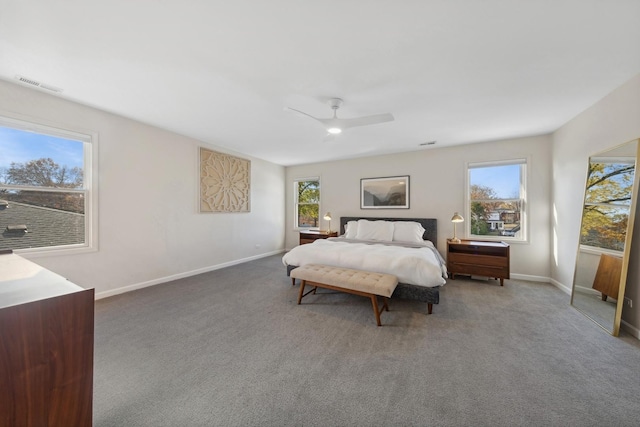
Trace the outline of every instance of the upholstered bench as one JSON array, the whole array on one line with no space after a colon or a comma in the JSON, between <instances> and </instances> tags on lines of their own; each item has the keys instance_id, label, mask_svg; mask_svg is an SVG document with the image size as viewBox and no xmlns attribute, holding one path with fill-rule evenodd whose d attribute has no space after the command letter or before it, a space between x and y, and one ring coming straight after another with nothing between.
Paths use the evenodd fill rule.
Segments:
<instances>
[{"instance_id":1,"label":"upholstered bench","mask_svg":"<svg viewBox=\"0 0 640 427\"><path fill-rule=\"evenodd\" d=\"M299 279L301 283L297 304L301 304L301 299L310 293L315 293L318 287L345 292L370 298L375 316L377 325L381 327L380 315L383 310L388 310L388 299L393 293L398 283L398 278L392 275L316 264L308 264L291 270L292 280ZM377 296L383 297L383 306L379 310ZM306 285L315 286L312 290L304 293Z\"/></svg>"}]
</instances>

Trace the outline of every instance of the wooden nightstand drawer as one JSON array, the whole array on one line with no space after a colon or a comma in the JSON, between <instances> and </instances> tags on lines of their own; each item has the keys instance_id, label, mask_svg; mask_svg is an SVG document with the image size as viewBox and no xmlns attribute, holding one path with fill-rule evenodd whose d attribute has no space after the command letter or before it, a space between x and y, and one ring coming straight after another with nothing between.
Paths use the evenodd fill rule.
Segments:
<instances>
[{"instance_id":1,"label":"wooden nightstand drawer","mask_svg":"<svg viewBox=\"0 0 640 427\"><path fill-rule=\"evenodd\" d=\"M325 239L331 237L337 237L337 232L328 233L325 231L308 230L304 231L299 231L299 245L311 243L318 239Z\"/></svg>"},{"instance_id":2,"label":"wooden nightstand drawer","mask_svg":"<svg viewBox=\"0 0 640 427\"><path fill-rule=\"evenodd\" d=\"M451 263L462 264L478 265L493 266L504 267L508 266L508 262L509 260L505 257L499 256L477 255L469 254L453 253L449 253L448 256Z\"/></svg>"},{"instance_id":3,"label":"wooden nightstand drawer","mask_svg":"<svg viewBox=\"0 0 640 427\"><path fill-rule=\"evenodd\" d=\"M447 248L447 268L451 278L454 279L456 274L483 276L499 278L502 287L504 279L510 279L510 256L509 245L503 242L472 241L466 240L458 242L448 241Z\"/></svg>"}]
</instances>

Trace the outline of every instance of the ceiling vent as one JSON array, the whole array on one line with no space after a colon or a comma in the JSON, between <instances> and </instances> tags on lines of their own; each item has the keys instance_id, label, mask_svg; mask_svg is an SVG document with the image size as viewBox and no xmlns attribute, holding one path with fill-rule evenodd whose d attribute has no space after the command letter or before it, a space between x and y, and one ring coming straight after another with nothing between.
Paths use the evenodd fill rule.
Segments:
<instances>
[{"instance_id":1,"label":"ceiling vent","mask_svg":"<svg viewBox=\"0 0 640 427\"><path fill-rule=\"evenodd\" d=\"M18 80L22 83L57 93L62 92L62 89L60 88L36 81L37 80L30 79L22 76L16 75L16 79Z\"/></svg>"}]
</instances>

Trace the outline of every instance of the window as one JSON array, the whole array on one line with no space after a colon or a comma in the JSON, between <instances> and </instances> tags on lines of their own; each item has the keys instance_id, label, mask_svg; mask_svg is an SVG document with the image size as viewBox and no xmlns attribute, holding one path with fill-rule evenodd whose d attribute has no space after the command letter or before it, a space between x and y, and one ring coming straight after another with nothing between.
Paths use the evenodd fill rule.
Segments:
<instances>
[{"instance_id":1,"label":"window","mask_svg":"<svg viewBox=\"0 0 640 427\"><path fill-rule=\"evenodd\" d=\"M92 167L92 136L31 123L0 117L0 249L39 251L54 249L85 249L92 246L91 208L94 197L91 185Z\"/></svg>"},{"instance_id":2,"label":"window","mask_svg":"<svg viewBox=\"0 0 640 427\"><path fill-rule=\"evenodd\" d=\"M479 237L489 240L493 238L501 240L526 240L525 226L526 178L526 160L512 160L514 161L468 164L468 180L467 233L472 237Z\"/></svg>"},{"instance_id":3,"label":"window","mask_svg":"<svg viewBox=\"0 0 640 427\"><path fill-rule=\"evenodd\" d=\"M307 178L294 181L295 213L295 228L318 228L319 224L320 185L319 178L316 177L312 178Z\"/></svg>"},{"instance_id":4,"label":"window","mask_svg":"<svg viewBox=\"0 0 640 427\"><path fill-rule=\"evenodd\" d=\"M580 240L581 245L613 251L623 251L624 247L631 204L631 195L634 182L635 166L634 159L622 158L592 158L589 165Z\"/></svg>"}]
</instances>

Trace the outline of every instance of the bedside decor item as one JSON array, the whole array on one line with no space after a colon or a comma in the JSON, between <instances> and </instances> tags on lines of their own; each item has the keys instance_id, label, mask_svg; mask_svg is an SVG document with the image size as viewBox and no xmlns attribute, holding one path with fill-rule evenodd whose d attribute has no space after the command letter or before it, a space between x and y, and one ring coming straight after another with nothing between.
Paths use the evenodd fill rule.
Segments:
<instances>
[{"instance_id":1,"label":"bedside decor item","mask_svg":"<svg viewBox=\"0 0 640 427\"><path fill-rule=\"evenodd\" d=\"M456 224L459 223L464 222L464 218L457 212L455 212L451 220L454 226L454 234L452 240L451 238L451 242L456 243L460 243L460 239L457 238L456 233Z\"/></svg>"},{"instance_id":2,"label":"bedside decor item","mask_svg":"<svg viewBox=\"0 0 640 427\"><path fill-rule=\"evenodd\" d=\"M250 179L251 161L200 147L200 201L199 206L200 212L250 212Z\"/></svg>"},{"instance_id":3,"label":"bedside decor item","mask_svg":"<svg viewBox=\"0 0 640 427\"><path fill-rule=\"evenodd\" d=\"M324 220L329 221L329 227L327 231L327 234L330 234L331 232L331 221L332 219L331 214L332 213L328 212L323 216Z\"/></svg>"},{"instance_id":4,"label":"bedside decor item","mask_svg":"<svg viewBox=\"0 0 640 427\"><path fill-rule=\"evenodd\" d=\"M409 209L409 175L405 176L384 177L376 178L365 178L361 179L361 209Z\"/></svg>"}]
</instances>

